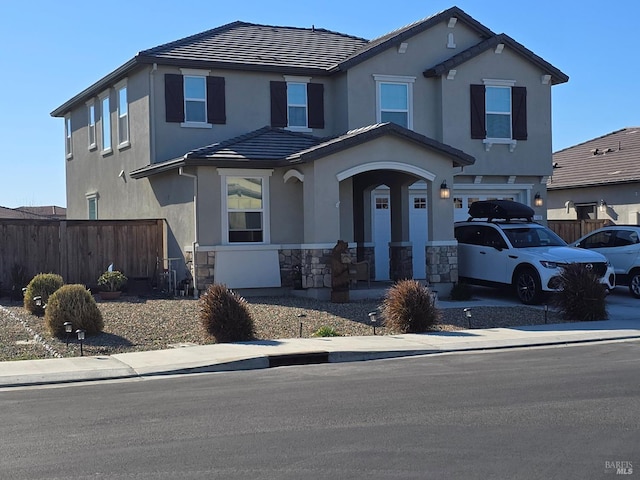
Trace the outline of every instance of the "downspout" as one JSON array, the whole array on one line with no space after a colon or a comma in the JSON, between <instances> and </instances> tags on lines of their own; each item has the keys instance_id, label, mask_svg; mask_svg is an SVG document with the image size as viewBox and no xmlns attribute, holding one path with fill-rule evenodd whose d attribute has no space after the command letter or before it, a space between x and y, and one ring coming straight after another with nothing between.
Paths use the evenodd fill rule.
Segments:
<instances>
[{"instance_id":1,"label":"downspout","mask_svg":"<svg viewBox=\"0 0 640 480\"><path fill-rule=\"evenodd\" d=\"M196 254L199 240L198 235L197 203L198 193L198 176L184 172L184 167L179 167L179 175L191 178L193 179L193 207L194 229L194 240L192 244L192 273L194 294L193 292L194 300L198 298L197 278L196 263Z\"/></svg>"}]
</instances>

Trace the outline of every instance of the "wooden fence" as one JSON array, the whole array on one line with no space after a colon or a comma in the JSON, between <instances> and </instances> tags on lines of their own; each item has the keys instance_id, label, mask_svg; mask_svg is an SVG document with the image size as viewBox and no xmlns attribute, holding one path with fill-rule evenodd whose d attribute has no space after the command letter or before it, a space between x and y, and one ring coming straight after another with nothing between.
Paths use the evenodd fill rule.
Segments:
<instances>
[{"instance_id":1,"label":"wooden fence","mask_svg":"<svg viewBox=\"0 0 640 480\"><path fill-rule=\"evenodd\" d=\"M64 220L1 219L0 224L0 288L7 292L15 283L15 269L20 266L28 280L40 272L61 274L66 283L80 283L90 287L96 285L98 276L112 264L131 279L153 279L158 272L158 259L166 258L166 224L164 220Z\"/></svg>"},{"instance_id":2,"label":"wooden fence","mask_svg":"<svg viewBox=\"0 0 640 480\"><path fill-rule=\"evenodd\" d=\"M587 234L610 223L607 219L588 219L586 220L547 220L548 227L552 230L568 243L571 243L577 240L582 236Z\"/></svg>"}]
</instances>

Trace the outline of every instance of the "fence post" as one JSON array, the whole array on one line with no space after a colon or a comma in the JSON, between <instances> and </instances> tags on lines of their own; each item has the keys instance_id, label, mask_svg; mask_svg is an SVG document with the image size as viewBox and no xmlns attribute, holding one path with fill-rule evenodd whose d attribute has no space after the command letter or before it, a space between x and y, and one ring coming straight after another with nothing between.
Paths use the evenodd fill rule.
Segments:
<instances>
[{"instance_id":1,"label":"fence post","mask_svg":"<svg viewBox=\"0 0 640 480\"><path fill-rule=\"evenodd\" d=\"M68 281L68 245L67 224L66 220L62 220L58 222L59 242L59 261L58 270L65 281Z\"/></svg>"}]
</instances>

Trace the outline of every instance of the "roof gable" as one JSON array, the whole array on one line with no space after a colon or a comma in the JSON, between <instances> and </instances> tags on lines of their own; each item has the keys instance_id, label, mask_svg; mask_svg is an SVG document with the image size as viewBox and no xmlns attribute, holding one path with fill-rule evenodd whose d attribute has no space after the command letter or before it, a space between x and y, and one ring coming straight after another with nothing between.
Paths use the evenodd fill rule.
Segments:
<instances>
[{"instance_id":1,"label":"roof gable","mask_svg":"<svg viewBox=\"0 0 640 480\"><path fill-rule=\"evenodd\" d=\"M562 150L553 154L553 173L549 181L547 188L551 190L635 182L640 182L640 127L627 127L602 136Z\"/></svg>"},{"instance_id":2,"label":"roof gable","mask_svg":"<svg viewBox=\"0 0 640 480\"><path fill-rule=\"evenodd\" d=\"M445 10L424 18L369 41L363 48L344 60L334 67L334 70L346 70L374 56L387 49L398 45L402 42L416 35L425 31L442 22L448 22L451 17L455 17L459 21L464 23L482 37L487 38L496 34L457 7L452 7Z\"/></svg>"},{"instance_id":3,"label":"roof gable","mask_svg":"<svg viewBox=\"0 0 640 480\"><path fill-rule=\"evenodd\" d=\"M503 33L491 37L455 55L444 61L425 70L423 74L426 78L440 76L462 64L495 47L499 44L504 44L520 55L540 68L551 76L551 83L554 84L564 83L568 81L569 77L558 69L507 35Z\"/></svg>"}]
</instances>

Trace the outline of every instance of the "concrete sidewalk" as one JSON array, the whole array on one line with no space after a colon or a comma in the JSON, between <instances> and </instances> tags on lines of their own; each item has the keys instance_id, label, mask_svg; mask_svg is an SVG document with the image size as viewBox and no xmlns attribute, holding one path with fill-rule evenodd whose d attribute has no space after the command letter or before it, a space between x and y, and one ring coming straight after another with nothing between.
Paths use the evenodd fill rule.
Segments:
<instances>
[{"instance_id":1,"label":"concrete sidewalk","mask_svg":"<svg viewBox=\"0 0 640 480\"><path fill-rule=\"evenodd\" d=\"M477 329L420 334L275 340L185 347L175 349L128 353L108 356L16 361L0 363L0 387L8 387L171 374L259 369L277 366L314 363L359 361L419 355L525 347L559 345L601 341L640 339L640 321L627 319L592 322L567 323L514 328Z\"/></svg>"}]
</instances>

